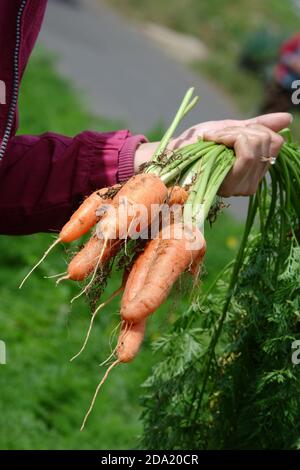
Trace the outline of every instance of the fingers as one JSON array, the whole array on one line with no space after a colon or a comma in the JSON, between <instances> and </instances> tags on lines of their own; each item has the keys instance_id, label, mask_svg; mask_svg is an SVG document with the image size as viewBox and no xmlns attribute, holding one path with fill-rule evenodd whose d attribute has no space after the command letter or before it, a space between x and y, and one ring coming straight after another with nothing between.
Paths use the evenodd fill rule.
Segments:
<instances>
[{"instance_id":1,"label":"fingers","mask_svg":"<svg viewBox=\"0 0 300 470\"><path fill-rule=\"evenodd\" d=\"M275 153L279 151L283 143L283 137L263 125L250 123L245 126L232 126L228 127L218 130L208 130L203 133L203 138L206 140L212 140L218 143L222 143L225 145L233 147L236 141L240 135L244 134L258 136L266 143L270 142Z\"/></svg>"},{"instance_id":2,"label":"fingers","mask_svg":"<svg viewBox=\"0 0 300 470\"><path fill-rule=\"evenodd\" d=\"M262 157L272 157L277 156L283 143L283 138L275 132L263 125L251 122L243 126L232 126L221 130L205 132L204 138L210 140L233 147L237 158L232 170L227 177L220 189L219 194L225 197L233 195L250 195L255 193L261 179L269 168L269 162L262 162Z\"/></svg>"},{"instance_id":3,"label":"fingers","mask_svg":"<svg viewBox=\"0 0 300 470\"><path fill-rule=\"evenodd\" d=\"M259 116L250 119L244 120L231 120L209 121L198 125L193 128L197 133L199 138L208 132L213 131L218 131L230 127L243 127L251 125L258 125L263 126L275 132L278 132L283 129L287 127L291 124L293 120L293 116L289 113L273 113Z\"/></svg>"},{"instance_id":4,"label":"fingers","mask_svg":"<svg viewBox=\"0 0 300 470\"><path fill-rule=\"evenodd\" d=\"M282 136L264 126L258 124L254 125L248 125L249 130L256 132L261 141L261 153L256 153L259 160L256 165L256 171L252 173L252 179L254 183L258 186L259 182L263 178L270 167L270 162L261 162L261 157L277 157L284 142L284 140Z\"/></svg>"},{"instance_id":5,"label":"fingers","mask_svg":"<svg viewBox=\"0 0 300 470\"><path fill-rule=\"evenodd\" d=\"M234 147L236 151L236 146L242 135L247 135L251 142L251 147L261 145L261 155L256 154L260 157L276 157L278 154L284 141L282 137L275 132L261 125L255 124L251 124L244 127L231 127L217 131L209 131L204 133L204 139L209 140L226 145L230 147Z\"/></svg>"},{"instance_id":6,"label":"fingers","mask_svg":"<svg viewBox=\"0 0 300 470\"><path fill-rule=\"evenodd\" d=\"M247 195L252 194L256 191L258 183L267 165L259 160L258 156L268 155L271 139L270 133L261 128L247 127L241 127L235 126L212 133L206 133L205 137L218 143L222 143L228 146L234 147L235 153L237 158L232 170L225 180L219 191L219 195L226 197L234 195Z\"/></svg>"},{"instance_id":7,"label":"fingers","mask_svg":"<svg viewBox=\"0 0 300 470\"><path fill-rule=\"evenodd\" d=\"M257 162L256 155L259 150L259 143L251 142L251 138L245 134L241 134L236 142L235 151L237 158L235 163L231 171L226 178L219 191L219 195L224 197L237 196L243 196L251 194L256 191L256 186L253 182L252 176L257 172L255 166Z\"/></svg>"},{"instance_id":8,"label":"fingers","mask_svg":"<svg viewBox=\"0 0 300 470\"><path fill-rule=\"evenodd\" d=\"M200 138L206 138L206 140L211 140L211 138L207 137L208 133L215 131L219 131L226 128L233 127L245 127L253 125L258 125L263 126L274 132L278 132L282 129L289 126L293 120L293 116L288 113L273 113L255 117L247 120L234 120L230 119L226 120L212 121L205 122L194 126L184 132L177 138L173 139L173 143L174 149L196 142Z\"/></svg>"},{"instance_id":9,"label":"fingers","mask_svg":"<svg viewBox=\"0 0 300 470\"><path fill-rule=\"evenodd\" d=\"M250 125L248 130L251 141L252 138L253 146L252 150L254 158L253 159L253 165L249 173L248 180L248 194L254 194L256 191L259 183L261 179L268 169L270 164L262 161L262 157L276 156L270 154L272 145L272 139L276 137L276 133L262 126L258 125ZM236 151L237 155L240 152Z\"/></svg>"},{"instance_id":10,"label":"fingers","mask_svg":"<svg viewBox=\"0 0 300 470\"><path fill-rule=\"evenodd\" d=\"M254 124L247 125L247 129L252 131L257 131L257 135L260 135L262 139L265 144L268 144L268 147L264 150L269 152L268 154L264 154L264 155L269 156L277 156L284 142L284 138L274 131L262 125L258 124L252 125ZM265 137L262 135L265 134Z\"/></svg>"},{"instance_id":11,"label":"fingers","mask_svg":"<svg viewBox=\"0 0 300 470\"><path fill-rule=\"evenodd\" d=\"M195 142L199 137L234 148L237 159L232 169L226 178L220 190L219 194L223 196L242 195L249 195L255 193L261 179L265 174L269 167L269 162L262 162L262 157L277 157L283 143L283 138L277 133L282 129L288 127L291 123L293 119L292 115L288 113L273 113L255 117L247 120L234 120L212 121L203 123L195 126L186 131L178 138L173 140L173 145L177 148Z\"/></svg>"},{"instance_id":12,"label":"fingers","mask_svg":"<svg viewBox=\"0 0 300 470\"><path fill-rule=\"evenodd\" d=\"M244 124L248 125L251 124L258 124L266 127L275 132L278 132L283 129L290 126L293 121L293 116L289 113L272 113L263 115L244 121Z\"/></svg>"}]
</instances>

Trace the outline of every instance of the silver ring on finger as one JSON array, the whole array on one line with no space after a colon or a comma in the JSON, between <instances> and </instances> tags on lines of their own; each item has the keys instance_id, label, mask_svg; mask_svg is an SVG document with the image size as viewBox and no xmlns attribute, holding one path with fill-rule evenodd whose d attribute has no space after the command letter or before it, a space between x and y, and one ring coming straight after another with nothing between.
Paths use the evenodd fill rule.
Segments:
<instances>
[{"instance_id":1,"label":"silver ring on finger","mask_svg":"<svg viewBox=\"0 0 300 470\"><path fill-rule=\"evenodd\" d=\"M272 165L274 165L276 162L276 157L274 156L270 156L268 157L262 156L260 160L263 162L268 163Z\"/></svg>"}]
</instances>

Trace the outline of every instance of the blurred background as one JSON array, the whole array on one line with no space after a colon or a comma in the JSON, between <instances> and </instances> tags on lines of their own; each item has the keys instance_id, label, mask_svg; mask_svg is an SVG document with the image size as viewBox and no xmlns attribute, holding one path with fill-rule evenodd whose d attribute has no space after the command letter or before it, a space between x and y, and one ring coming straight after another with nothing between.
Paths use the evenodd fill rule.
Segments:
<instances>
[{"instance_id":1,"label":"blurred background","mask_svg":"<svg viewBox=\"0 0 300 470\"><path fill-rule=\"evenodd\" d=\"M300 43L295 35L299 32L300 2L291 0L280 2L276 0L226 0L163 0L50 0L39 42L24 77L20 99L21 133L37 134L50 130L71 136L85 129L107 130L128 127L134 132L144 132L151 139L159 139L188 87L193 85L201 98L200 104L184 125L206 120L250 116L269 106L279 105L282 110L291 103L288 85L297 74L297 57L300 53ZM78 361L70 364L69 359L79 348L89 321L89 307L81 298L71 309L70 300L79 287L68 282L56 288L53 280L43 278L65 270L65 264L76 248L58 248L32 277L22 290L18 290L19 282L52 240L54 235L39 234L28 237L1 237L0 337L7 345L7 365L0 365L0 449L113 449L136 448L142 427L139 402L143 382L149 374L153 363L160 359L151 352L151 344L169 325L189 302L184 281L180 287L182 300L172 297L151 320L144 347L134 363L115 369L102 391L85 432L79 433L81 420L103 371L99 365L111 352L109 339L118 321L118 299L112 302L98 318L87 350ZM247 204L247 199L236 198L229 211L220 215L213 230L207 227L208 250L202 289L207 289L215 275L233 256L238 246ZM105 298L120 285L120 273L116 272L105 294ZM299 127L298 107L290 108L295 115L294 127L296 138Z\"/></svg>"}]
</instances>

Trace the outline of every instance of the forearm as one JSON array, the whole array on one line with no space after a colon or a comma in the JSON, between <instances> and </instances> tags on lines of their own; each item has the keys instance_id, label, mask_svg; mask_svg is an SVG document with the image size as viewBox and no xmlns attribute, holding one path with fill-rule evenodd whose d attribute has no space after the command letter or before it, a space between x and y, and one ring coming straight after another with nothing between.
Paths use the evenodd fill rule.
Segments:
<instances>
[{"instance_id":1,"label":"forearm","mask_svg":"<svg viewBox=\"0 0 300 470\"><path fill-rule=\"evenodd\" d=\"M84 197L96 189L114 184L132 175L134 171L134 154L139 142L146 142L143 136L132 136L128 130L122 130L117 132L101 133L86 131L72 138L50 133L39 136L22 136L14 137L10 140L5 157L0 166L0 234L27 234L44 231L57 231L61 228Z\"/></svg>"}]
</instances>

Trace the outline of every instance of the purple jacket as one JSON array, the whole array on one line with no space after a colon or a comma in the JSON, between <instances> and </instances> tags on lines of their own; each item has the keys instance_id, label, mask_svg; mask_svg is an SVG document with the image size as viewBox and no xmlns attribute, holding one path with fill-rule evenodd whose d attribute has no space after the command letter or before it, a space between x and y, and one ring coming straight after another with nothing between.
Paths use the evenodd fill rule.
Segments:
<instances>
[{"instance_id":1,"label":"purple jacket","mask_svg":"<svg viewBox=\"0 0 300 470\"><path fill-rule=\"evenodd\" d=\"M103 133L86 131L72 138L48 132L40 136L16 136L17 124L17 106L19 86L23 73L39 32L48 0L0 0L0 181L0 233L13 235L28 234L36 232L59 230L83 198L94 190L126 179L133 174L133 158L137 146L146 139L142 136L132 136L128 130Z\"/></svg>"}]
</instances>

